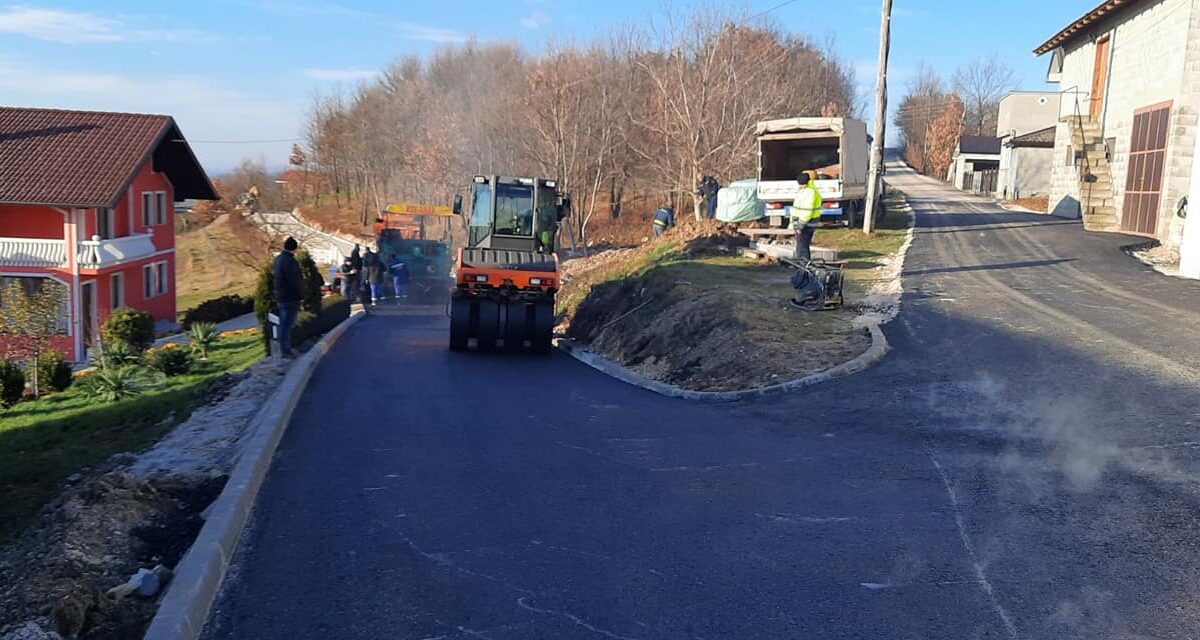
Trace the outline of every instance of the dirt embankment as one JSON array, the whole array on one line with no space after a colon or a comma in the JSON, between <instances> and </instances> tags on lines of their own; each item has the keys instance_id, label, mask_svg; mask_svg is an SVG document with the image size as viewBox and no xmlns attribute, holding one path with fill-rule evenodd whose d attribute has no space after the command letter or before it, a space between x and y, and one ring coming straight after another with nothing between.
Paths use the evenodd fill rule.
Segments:
<instances>
[{"instance_id":1,"label":"dirt embankment","mask_svg":"<svg viewBox=\"0 0 1200 640\"><path fill-rule=\"evenodd\" d=\"M564 264L567 336L606 357L623 364L652 379L695 390L731 390L775 384L834 366L858 355L870 345L867 332L851 325L856 311L802 312L789 307L791 270L778 264L736 257L747 239L712 222L686 224L663 238L636 248L618 249Z\"/></svg>"},{"instance_id":2,"label":"dirt embankment","mask_svg":"<svg viewBox=\"0 0 1200 640\"><path fill-rule=\"evenodd\" d=\"M34 523L13 539L0 545L0 640L43 640L61 637L99 640L140 638L157 609L157 597L116 596L106 593L142 569L151 569L160 564L173 571L203 525L203 512L222 490L255 415L286 373L286 365L267 359L242 372L224 376L204 391L209 401L154 446L138 454L117 454L101 466L72 475L60 495L42 509Z\"/></svg>"}]
</instances>

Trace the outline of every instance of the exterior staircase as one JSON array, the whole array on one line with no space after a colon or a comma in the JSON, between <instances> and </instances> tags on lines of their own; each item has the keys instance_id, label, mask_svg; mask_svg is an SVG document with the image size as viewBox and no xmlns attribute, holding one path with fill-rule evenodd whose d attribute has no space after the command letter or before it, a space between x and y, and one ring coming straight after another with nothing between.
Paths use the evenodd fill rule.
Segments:
<instances>
[{"instance_id":1,"label":"exterior staircase","mask_svg":"<svg viewBox=\"0 0 1200 640\"><path fill-rule=\"evenodd\" d=\"M1063 120L1069 126L1072 147L1075 151L1079 180L1079 200L1085 229L1092 231L1119 231L1116 213L1115 193L1110 165L1105 157L1105 144L1098 124L1088 116L1069 116Z\"/></svg>"}]
</instances>

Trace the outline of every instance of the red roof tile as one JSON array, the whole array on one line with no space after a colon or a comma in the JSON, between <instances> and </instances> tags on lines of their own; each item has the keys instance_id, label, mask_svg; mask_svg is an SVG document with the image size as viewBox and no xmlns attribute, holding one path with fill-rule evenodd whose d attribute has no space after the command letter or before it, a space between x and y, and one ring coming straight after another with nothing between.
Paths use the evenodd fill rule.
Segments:
<instances>
[{"instance_id":1,"label":"red roof tile","mask_svg":"<svg viewBox=\"0 0 1200 640\"><path fill-rule=\"evenodd\" d=\"M211 185L185 143L163 144L182 139L172 117L159 115L0 107L0 203L88 207L113 206L143 163L151 157L173 165L167 170L178 191L181 182L185 185L176 198L189 197L215 199ZM183 146L184 150L168 149L159 157L158 150L165 146Z\"/></svg>"}]
</instances>

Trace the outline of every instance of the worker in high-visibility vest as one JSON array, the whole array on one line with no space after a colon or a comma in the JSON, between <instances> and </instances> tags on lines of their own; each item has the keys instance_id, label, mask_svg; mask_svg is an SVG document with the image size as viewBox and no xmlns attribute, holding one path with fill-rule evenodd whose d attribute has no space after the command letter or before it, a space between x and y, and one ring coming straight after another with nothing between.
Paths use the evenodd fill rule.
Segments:
<instances>
[{"instance_id":1,"label":"worker in high-visibility vest","mask_svg":"<svg viewBox=\"0 0 1200 640\"><path fill-rule=\"evenodd\" d=\"M810 177L807 173L801 173L797 178L800 189L792 205L790 216L796 240L796 259L801 262L808 262L811 258L811 241L820 219L823 201L815 185L811 182Z\"/></svg>"}]
</instances>

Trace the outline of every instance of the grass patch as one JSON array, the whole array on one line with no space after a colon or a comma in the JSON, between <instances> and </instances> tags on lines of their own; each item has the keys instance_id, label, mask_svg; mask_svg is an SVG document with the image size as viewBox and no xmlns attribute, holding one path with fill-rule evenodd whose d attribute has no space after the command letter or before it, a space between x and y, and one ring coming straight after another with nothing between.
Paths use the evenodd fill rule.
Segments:
<instances>
[{"instance_id":1,"label":"grass patch","mask_svg":"<svg viewBox=\"0 0 1200 640\"><path fill-rule=\"evenodd\" d=\"M40 508L56 494L67 476L82 468L98 464L116 453L140 450L155 442L205 401L205 393L211 382L223 374L245 369L264 356L257 330L223 337L211 350L207 361L197 361L190 373L167 379L158 387L144 395L110 404L99 404L83 396L75 388L0 411L0 496L0 540L17 532Z\"/></svg>"}]
</instances>

